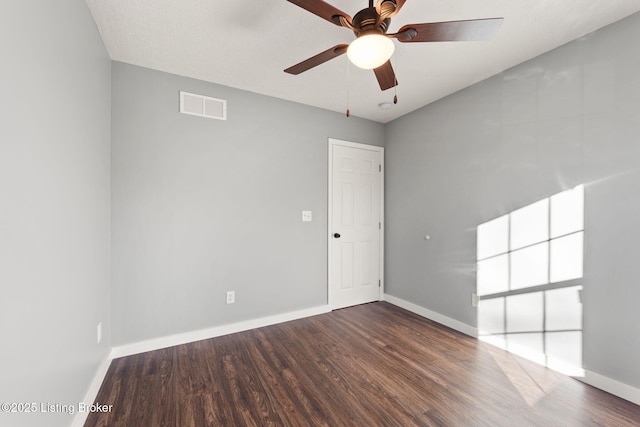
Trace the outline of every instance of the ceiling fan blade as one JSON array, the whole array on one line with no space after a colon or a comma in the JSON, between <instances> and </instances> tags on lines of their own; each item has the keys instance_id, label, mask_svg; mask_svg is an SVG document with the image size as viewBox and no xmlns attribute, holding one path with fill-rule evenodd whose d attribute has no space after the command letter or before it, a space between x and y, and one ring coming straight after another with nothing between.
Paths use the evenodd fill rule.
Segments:
<instances>
[{"instance_id":1,"label":"ceiling fan blade","mask_svg":"<svg viewBox=\"0 0 640 427\"><path fill-rule=\"evenodd\" d=\"M290 74L297 75L321 64L337 57L347 52L348 44L339 44L306 60L284 70L286 72Z\"/></svg>"},{"instance_id":2,"label":"ceiling fan blade","mask_svg":"<svg viewBox=\"0 0 640 427\"><path fill-rule=\"evenodd\" d=\"M352 19L348 14L321 0L287 0L290 2L322 18L339 26L344 26L348 28L352 28L351 25Z\"/></svg>"},{"instance_id":3,"label":"ceiling fan blade","mask_svg":"<svg viewBox=\"0 0 640 427\"><path fill-rule=\"evenodd\" d=\"M381 90L386 90L391 88L397 85L398 83L392 66L390 60L389 60L379 67L374 69L374 72L379 83Z\"/></svg>"},{"instance_id":4,"label":"ceiling fan blade","mask_svg":"<svg viewBox=\"0 0 640 427\"><path fill-rule=\"evenodd\" d=\"M454 41L473 41L486 40L490 39L502 24L504 18L490 18L484 19L453 21L432 23L412 24L403 26L396 34L388 35L397 39L401 42L431 42Z\"/></svg>"}]
</instances>

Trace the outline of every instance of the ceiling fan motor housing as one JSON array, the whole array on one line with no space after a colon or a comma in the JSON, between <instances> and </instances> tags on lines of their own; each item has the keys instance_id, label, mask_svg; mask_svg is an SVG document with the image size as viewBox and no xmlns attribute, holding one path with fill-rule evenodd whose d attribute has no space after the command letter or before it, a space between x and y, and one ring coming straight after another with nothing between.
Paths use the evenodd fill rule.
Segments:
<instances>
[{"instance_id":1,"label":"ceiling fan motor housing","mask_svg":"<svg viewBox=\"0 0 640 427\"><path fill-rule=\"evenodd\" d=\"M387 18L383 20L377 25L380 17L377 12L375 7L369 7L371 8L366 8L360 11L353 17L352 22L354 29L354 33L357 37L365 33L369 33L373 31L384 34L387 32L391 19Z\"/></svg>"}]
</instances>

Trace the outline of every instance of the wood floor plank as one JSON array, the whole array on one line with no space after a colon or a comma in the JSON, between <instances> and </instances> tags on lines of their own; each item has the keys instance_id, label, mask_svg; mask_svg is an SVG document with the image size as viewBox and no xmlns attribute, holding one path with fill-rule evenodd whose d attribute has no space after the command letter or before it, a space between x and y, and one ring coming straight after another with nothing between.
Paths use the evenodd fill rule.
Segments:
<instances>
[{"instance_id":1,"label":"wood floor plank","mask_svg":"<svg viewBox=\"0 0 640 427\"><path fill-rule=\"evenodd\" d=\"M428 426L640 426L640 407L631 403L469 337L387 303L380 302L333 311L323 315L113 360L95 401L113 405L112 413L90 413L85 426Z\"/></svg>"}]
</instances>

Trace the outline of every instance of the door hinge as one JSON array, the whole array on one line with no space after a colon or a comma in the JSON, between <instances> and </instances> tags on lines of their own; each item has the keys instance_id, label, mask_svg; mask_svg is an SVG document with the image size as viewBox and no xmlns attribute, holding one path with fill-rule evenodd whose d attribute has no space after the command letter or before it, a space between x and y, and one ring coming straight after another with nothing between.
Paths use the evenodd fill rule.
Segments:
<instances>
[{"instance_id":1,"label":"door hinge","mask_svg":"<svg viewBox=\"0 0 640 427\"><path fill-rule=\"evenodd\" d=\"M381 281L379 278L379 287L381 287Z\"/></svg>"},{"instance_id":2,"label":"door hinge","mask_svg":"<svg viewBox=\"0 0 640 427\"><path fill-rule=\"evenodd\" d=\"M379 172L383 171L382 170L382 166L383 165L379 164Z\"/></svg>"},{"instance_id":3,"label":"door hinge","mask_svg":"<svg viewBox=\"0 0 640 427\"><path fill-rule=\"evenodd\" d=\"M379 228L381 231L381 222L379 222Z\"/></svg>"}]
</instances>

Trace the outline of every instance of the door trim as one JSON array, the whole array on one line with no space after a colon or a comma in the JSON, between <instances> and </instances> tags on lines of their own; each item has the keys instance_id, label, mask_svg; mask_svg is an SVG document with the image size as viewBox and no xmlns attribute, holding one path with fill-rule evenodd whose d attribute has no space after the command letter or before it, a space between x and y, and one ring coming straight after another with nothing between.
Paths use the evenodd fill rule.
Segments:
<instances>
[{"instance_id":1,"label":"door trim","mask_svg":"<svg viewBox=\"0 0 640 427\"><path fill-rule=\"evenodd\" d=\"M333 220L332 216L333 208L333 147L338 146L368 150L380 153L380 216L379 265L379 273L380 283L378 300L383 300L385 287L384 276L384 234L385 229L384 212L384 175L385 171L384 156L384 147L370 145L331 138L328 138L328 206L327 217L328 221L327 236L328 253L327 288L327 303L330 309L335 309L335 305L332 301L332 284L333 252L332 247L333 231Z\"/></svg>"}]
</instances>

